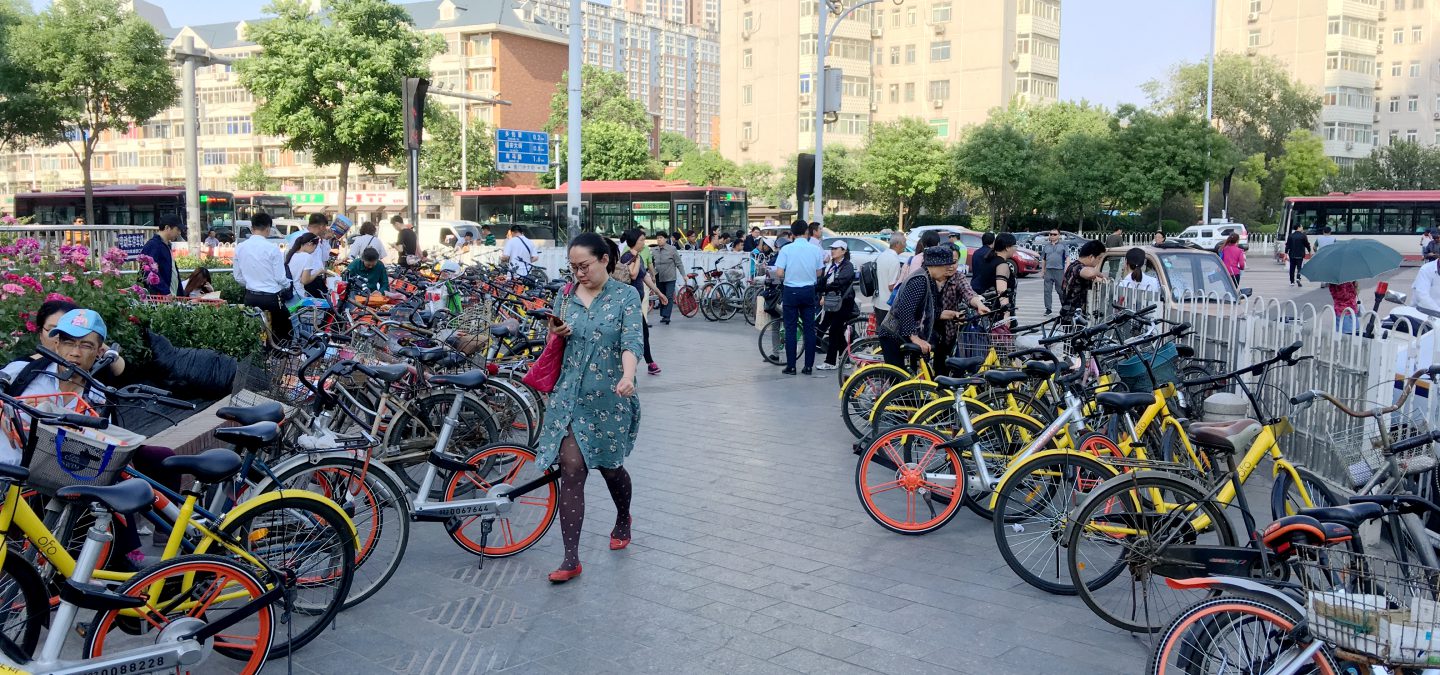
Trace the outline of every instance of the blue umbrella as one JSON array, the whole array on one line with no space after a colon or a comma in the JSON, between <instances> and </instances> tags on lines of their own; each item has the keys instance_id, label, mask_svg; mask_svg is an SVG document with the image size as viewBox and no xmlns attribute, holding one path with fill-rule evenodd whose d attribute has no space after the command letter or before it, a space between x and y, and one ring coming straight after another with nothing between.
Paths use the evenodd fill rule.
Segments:
<instances>
[{"instance_id":1,"label":"blue umbrella","mask_svg":"<svg viewBox=\"0 0 1440 675\"><path fill-rule=\"evenodd\" d=\"M1300 272L1304 277L1314 282L1338 284L1372 278L1399 268L1402 260L1401 253L1373 239L1351 239L1328 245L1318 250L1310 260L1305 262Z\"/></svg>"}]
</instances>

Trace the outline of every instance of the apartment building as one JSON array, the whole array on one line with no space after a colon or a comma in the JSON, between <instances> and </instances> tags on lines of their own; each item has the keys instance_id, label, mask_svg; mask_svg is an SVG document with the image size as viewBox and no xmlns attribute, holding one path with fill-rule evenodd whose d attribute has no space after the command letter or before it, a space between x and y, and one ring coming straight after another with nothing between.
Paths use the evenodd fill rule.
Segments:
<instances>
[{"instance_id":1,"label":"apartment building","mask_svg":"<svg viewBox=\"0 0 1440 675\"><path fill-rule=\"evenodd\" d=\"M1327 154L1343 166L1368 155L1375 147L1401 140L1440 145L1440 19L1440 0L1338 0L1300 2L1275 0L1220 0L1216 50L1271 55L1286 65L1292 76L1324 96L1321 120L1316 130L1324 139Z\"/></svg>"},{"instance_id":2,"label":"apartment building","mask_svg":"<svg viewBox=\"0 0 1440 675\"><path fill-rule=\"evenodd\" d=\"M872 124L907 117L924 118L947 143L957 139L965 126L984 122L990 110L1016 99L1050 103L1058 97L1060 0L918 0L900 4L880 3L856 10L836 30L827 55L827 67L842 69L843 100L835 118L826 128L826 144L863 145ZM721 85L727 96L721 103L719 147L726 156L737 161L757 160L779 165L797 153L814 149L814 80L819 19L818 12L829 4L811 0L796 3L728 2L721 9Z\"/></svg>"},{"instance_id":3,"label":"apartment building","mask_svg":"<svg viewBox=\"0 0 1440 675\"><path fill-rule=\"evenodd\" d=\"M551 97L567 63L567 39L552 27L532 20L516 0L440 0L405 4L418 30L443 36L448 49L432 60L432 87L505 98L512 106L496 106L475 102L462 103L470 118L497 127L540 129L549 118ZM315 167L308 153L283 149L283 139L259 134L252 123L256 103L230 66L217 65L198 68L200 177L202 189L232 189L231 180L241 165L259 160L269 175L280 180L284 191L332 194L339 188L335 167ZM181 184L184 179L183 110L178 103L147 123L122 132L105 132L93 161L93 179L98 184L158 183ZM66 145L0 153L0 194L73 187L82 184L80 166ZM218 55L237 59L255 53L259 47L245 38L251 21L172 27L159 6L135 0L132 8L177 45L187 37ZM356 167L351 170L352 205L355 193L394 191L398 169L382 166L371 176ZM462 100L431 96L430 105L446 105L459 114ZM532 184L531 174L509 174L506 184ZM309 206L320 208L334 205L320 201Z\"/></svg>"},{"instance_id":4,"label":"apartment building","mask_svg":"<svg viewBox=\"0 0 1440 675\"><path fill-rule=\"evenodd\" d=\"M720 107L720 49L718 37L706 18L707 8L719 9L715 0L630 0L612 5L591 1L585 4L584 63L625 73L632 98L644 103L648 111L658 119L659 130L680 133L704 147L711 147ZM568 34L570 0L539 0L531 6L537 18Z\"/></svg>"}]
</instances>

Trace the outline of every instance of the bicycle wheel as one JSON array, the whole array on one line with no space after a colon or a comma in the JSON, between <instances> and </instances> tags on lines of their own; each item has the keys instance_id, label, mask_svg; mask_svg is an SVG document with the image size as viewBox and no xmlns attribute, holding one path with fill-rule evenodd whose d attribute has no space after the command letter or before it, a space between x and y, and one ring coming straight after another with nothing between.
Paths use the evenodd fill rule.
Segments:
<instances>
[{"instance_id":1,"label":"bicycle wheel","mask_svg":"<svg viewBox=\"0 0 1440 675\"><path fill-rule=\"evenodd\" d=\"M855 438L862 438L871 433L870 415L876 401L886 391L892 387L910 379L911 375L900 369L883 364L877 364L859 370L846 382L841 391L842 409L842 417L847 428Z\"/></svg>"},{"instance_id":2,"label":"bicycle wheel","mask_svg":"<svg viewBox=\"0 0 1440 675\"><path fill-rule=\"evenodd\" d=\"M949 437L955 437L964 431L961 420L954 407L955 399L954 394L948 394L930 402L916 412L908 424L930 427ZM972 420L983 414L994 412L982 403L968 398L962 398Z\"/></svg>"},{"instance_id":3,"label":"bicycle wheel","mask_svg":"<svg viewBox=\"0 0 1440 675\"><path fill-rule=\"evenodd\" d=\"M918 411L930 403L940 398L944 394L934 382L917 380L911 380L892 387L877 398L871 412L871 429L882 433L896 427L908 424Z\"/></svg>"},{"instance_id":4,"label":"bicycle wheel","mask_svg":"<svg viewBox=\"0 0 1440 675\"><path fill-rule=\"evenodd\" d=\"M981 414L972 419L976 444L964 454L980 451L993 474L1002 474L1011 461L1033 443L1043 430L1043 425L1037 421L1024 415L1006 411ZM989 486L982 486L967 493L966 507L982 518L991 519L994 515L989 506L993 493Z\"/></svg>"},{"instance_id":5,"label":"bicycle wheel","mask_svg":"<svg viewBox=\"0 0 1440 675\"><path fill-rule=\"evenodd\" d=\"M682 315L687 318L693 318L698 312L700 308L695 292L694 287L686 285L681 287L677 294L677 307Z\"/></svg>"},{"instance_id":6,"label":"bicycle wheel","mask_svg":"<svg viewBox=\"0 0 1440 675\"><path fill-rule=\"evenodd\" d=\"M1074 512L1066 534L1067 562L1073 587L1088 607L1110 624L1135 633L1156 633L1172 622L1186 606L1213 594L1209 591L1171 589L1154 570L1160 559L1177 546L1235 546L1237 540L1220 504L1206 499L1203 490L1188 481L1165 473L1139 472L1124 475L1096 488Z\"/></svg>"},{"instance_id":7,"label":"bicycle wheel","mask_svg":"<svg viewBox=\"0 0 1440 675\"><path fill-rule=\"evenodd\" d=\"M923 534L936 530L954 517L965 494L964 468L955 449L943 447L950 439L924 427L904 426L887 431L869 445L860 455L856 469L856 489L862 505L873 520L890 531L905 534Z\"/></svg>"},{"instance_id":8,"label":"bicycle wheel","mask_svg":"<svg viewBox=\"0 0 1440 675\"><path fill-rule=\"evenodd\" d=\"M428 456L436 448L439 433L454 399L454 391L440 390L424 394L396 416L387 428L383 442L385 452L380 460L393 468L410 491L418 490L428 466ZM461 460L476 448L495 441L498 433L493 414L485 404L475 396L467 395L460 411L459 423L449 445L443 451L453 459ZM439 497L439 486L433 484L431 498Z\"/></svg>"},{"instance_id":9,"label":"bicycle wheel","mask_svg":"<svg viewBox=\"0 0 1440 675\"><path fill-rule=\"evenodd\" d=\"M744 317L747 323L752 326L756 324L756 312L757 298L760 292L760 286L752 284L745 288L744 295L744 305L743 309Z\"/></svg>"},{"instance_id":10,"label":"bicycle wheel","mask_svg":"<svg viewBox=\"0 0 1440 675\"><path fill-rule=\"evenodd\" d=\"M346 515L333 507L308 499L282 497L244 513L242 517L228 523L221 532L250 555L277 571L293 574L296 580L289 638L278 639L272 649L277 656L284 656L314 640L332 621L346 600L354 577L357 558L356 540Z\"/></svg>"},{"instance_id":11,"label":"bicycle wheel","mask_svg":"<svg viewBox=\"0 0 1440 675\"><path fill-rule=\"evenodd\" d=\"M1307 644L1296 640L1295 627L1299 621L1288 609L1278 603L1251 597L1221 597L1200 602L1190 607L1171 624L1156 647L1148 672L1154 675L1200 675L1228 673L1284 672ZM1341 670L1327 648L1322 648L1295 672L1316 675L1334 675Z\"/></svg>"},{"instance_id":12,"label":"bicycle wheel","mask_svg":"<svg viewBox=\"0 0 1440 675\"><path fill-rule=\"evenodd\" d=\"M721 320L717 313L720 308L721 299L717 291L718 285L708 284L701 288L699 299L702 316L710 321L717 321Z\"/></svg>"},{"instance_id":13,"label":"bicycle wheel","mask_svg":"<svg viewBox=\"0 0 1440 675\"><path fill-rule=\"evenodd\" d=\"M25 658L33 657L39 641L41 630L49 621L50 603L45 582L35 567L11 549L0 566L0 632L24 653Z\"/></svg>"},{"instance_id":14,"label":"bicycle wheel","mask_svg":"<svg viewBox=\"0 0 1440 675\"><path fill-rule=\"evenodd\" d=\"M1000 552L1007 565L1026 583L1052 594L1073 595L1075 591L1061 545L1070 514L1084 499L1089 492L1118 472L1088 454L1070 452L1031 457L1010 471L999 487L992 518L995 539Z\"/></svg>"},{"instance_id":15,"label":"bicycle wheel","mask_svg":"<svg viewBox=\"0 0 1440 675\"><path fill-rule=\"evenodd\" d=\"M1348 501L1338 497L1320 477L1306 467L1298 465L1294 466L1300 478L1299 486L1288 471L1280 470L1272 488L1271 499L1272 518L1276 519L1298 513L1299 509L1345 505Z\"/></svg>"},{"instance_id":16,"label":"bicycle wheel","mask_svg":"<svg viewBox=\"0 0 1440 675\"><path fill-rule=\"evenodd\" d=\"M558 493L556 483L552 481L512 500L509 510L499 515L485 544L481 545L481 519L477 516L450 519L445 525L446 531L455 543L470 553L487 557L507 557L525 550L540 540L553 522L557 513ZM501 495L509 492L511 488L535 480L546 473L547 468L536 465L534 451L526 447L500 443L483 448L464 460L474 469L453 473L445 485L444 500L451 501Z\"/></svg>"},{"instance_id":17,"label":"bicycle wheel","mask_svg":"<svg viewBox=\"0 0 1440 675\"><path fill-rule=\"evenodd\" d=\"M1051 405L1035 397L1032 393L1016 390L1008 390L992 387L987 387L978 392L977 398L992 410L1006 410L1023 413L1038 420L1045 421L1052 420L1059 414Z\"/></svg>"},{"instance_id":18,"label":"bicycle wheel","mask_svg":"<svg viewBox=\"0 0 1440 675\"><path fill-rule=\"evenodd\" d=\"M853 340L839 362L837 370L838 383L841 387L857 369L864 366L884 362L880 347L878 338L867 337Z\"/></svg>"},{"instance_id":19,"label":"bicycle wheel","mask_svg":"<svg viewBox=\"0 0 1440 675\"><path fill-rule=\"evenodd\" d=\"M1182 386L1184 397L1183 414L1193 420L1203 419L1204 405L1205 400L1211 395L1225 390L1225 383L1215 383L1210 385L1192 386ZM1179 382L1213 378L1216 374L1210 367L1197 364L1191 364L1183 367L1179 374Z\"/></svg>"},{"instance_id":20,"label":"bicycle wheel","mask_svg":"<svg viewBox=\"0 0 1440 675\"><path fill-rule=\"evenodd\" d=\"M348 609L367 599L385 585L398 568L407 550L410 531L410 512L407 492L402 483L381 470L367 470L362 460L345 457L327 457L314 462L296 465L283 471L277 478L278 485L286 489L300 489L317 493L339 504L355 525L357 543L355 575L341 609Z\"/></svg>"},{"instance_id":21,"label":"bicycle wheel","mask_svg":"<svg viewBox=\"0 0 1440 675\"><path fill-rule=\"evenodd\" d=\"M498 378L490 378L476 393L490 409L497 428L497 435L492 441L497 442L511 442L532 447L539 442L540 429L539 418L521 392Z\"/></svg>"},{"instance_id":22,"label":"bicycle wheel","mask_svg":"<svg viewBox=\"0 0 1440 675\"><path fill-rule=\"evenodd\" d=\"M774 365L781 365L785 360L785 346L783 330L783 322L776 320L772 320L759 332L758 345L763 359Z\"/></svg>"},{"instance_id":23,"label":"bicycle wheel","mask_svg":"<svg viewBox=\"0 0 1440 675\"><path fill-rule=\"evenodd\" d=\"M197 622L186 631L232 616L267 591L266 584L244 566L228 559L210 555L189 555L158 563L141 571L113 592L120 595L147 599L139 608L101 611L93 620L87 632L83 655L92 658L156 644L163 632L175 622ZM259 673L271 653L275 652L274 629L277 622L277 605L257 606L253 612L214 637L210 645L218 654L239 662L240 672L247 674Z\"/></svg>"},{"instance_id":24,"label":"bicycle wheel","mask_svg":"<svg viewBox=\"0 0 1440 675\"><path fill-rule=\"evenodd\" d=\"M733 317L743 306L743 299L741 291L734 283L724 282L719 285L716 290L717 304L713 311L718 320L725 321Z\"/></svg>"}]
</instances>

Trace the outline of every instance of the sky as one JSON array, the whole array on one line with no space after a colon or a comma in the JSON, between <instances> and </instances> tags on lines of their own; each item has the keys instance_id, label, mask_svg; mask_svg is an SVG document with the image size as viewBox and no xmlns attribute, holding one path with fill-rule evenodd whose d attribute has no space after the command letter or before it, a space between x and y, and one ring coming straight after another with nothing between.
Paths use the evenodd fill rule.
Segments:
<instances>
[{"instance_id":1,"label":"sky","mask_svg":"<svg viewBox=\"0 0 1440 675\"><path fill-rule=\"evenodd\" d=\"M1201 61L1208 53L1211 0L1062 0L1062 45L1060 89L1061 99L1084 99L1113 108L1117 103L1146 103L1140 85L1151 79L1161 77L1178 61ZM217 23L258 17L270 0L231 0L222 4L192 0L150 0L165 9L172 25ZM38 9L49 4L48 0L31 0Z\"/></svg>"}]
</instances>

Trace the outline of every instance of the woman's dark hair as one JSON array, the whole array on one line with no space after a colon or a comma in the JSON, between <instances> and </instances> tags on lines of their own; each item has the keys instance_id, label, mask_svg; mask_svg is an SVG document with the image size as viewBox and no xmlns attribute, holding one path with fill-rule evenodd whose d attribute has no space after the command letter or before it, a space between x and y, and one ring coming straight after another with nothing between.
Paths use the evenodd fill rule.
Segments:
<instances>
[{"instance_id":1,"label":"woman's dark hair","mask_svg":"<svg viewBox=\"0 0 1440 675\"><path fill-rule=\"evenodd\" d=\"M1238 245L1240 238L1238 233L1232 233L1226 238L1226 245Z\"/></svg>"},{"instance_id":2,"label":"woman's dark hair","mask_svg":"<svg viewBox=\"0 0 1440 675\"><path fill-rule=\"evenodd\" d=\"M206 267L200 267L195 269L187 279L183 291L184 295L188 296L195 291L200 289L207 284L211 283L212 278L211 273Z\"/></svg>"},{"instance_id":3,"label":"woman's dark hair","mask_svg":"<svg viewBox=\"0 0 1440 675\"><path fill-rule=\"evenodd\" d=\"M1007 250L1016 246L1017 241L1014 234L1008 232L1004 232L996 235L992 249L995 253Z\"/></svg>"},{"instance_id":4,"label":"woman's dark hair","mask_svg":"<svg viewBox=\"0 0 1440 675\"><path fill-rule=\"evenodd\" d=\"M1106 247L1102 242L1095 240L1089 240L1082 244L1077 252L1077 257L1088 257L1101 255L1106 251Z\"/></svg>"},{"instance_id":5,"label":"woman's dark hair","mask_svg":"<svg viewBox=\"0 0 1440 675\"><path fill-rule=\"evenodd\" d=\"M920 235L916 250L921 251L936 246L940 243L940 235L938 231L932 230L927 230Z\"/></svg>"},{"instance_id":6,"label":"woman's dark hair","mask_svg":"<svg viewBox=\"0 0 1440 675\"><path fill-rule=\"evenodd\" d=\"M1137 247L1129 249L1126 253L1125 258L1127 266L1131 268L1131 280L1138 283L1142 280L1143 270L1146 263L1146 256L1143 249Z\"/></svg>"},{"instance_id":7,"label":"woman's dark hair","mask_svg":"<svg viewBox=\"0 0 1440 675\"><path fill-rule=\"evenodd\" d=\"M372 247L367 247L362 253L361 257L362 261L371 262L378 262L380 259L379 253Z\"/></svg>"},{"instance_id":8,"label":"woman's dark hair","mask_svg":"<svg viewBox=\"0 0 1440 675\"><path fill-rule=\"evenodd\" d=\"M362 223L359 229L359 234L374 236L376 235L377 229L374 223L367 220L366 222Z\"/></svg>"},{"instance_id":9,"label":"woman's dark hair","mask_svg":"<svg viewBox=\"0 0 1440 675\"><path fill-rule=\"evenodd\" d=\"M75 303L64 300L49 300L42 303L39 307L34 318L35 324L43 328L45 321L49 316L57 314L63 314L69 311L80 308Z\"/></svg>"},{"instance_id":10,"label":"woman's dark hair","mask_svg":"<svg viewBox=\"0 0 1440 675\"><path fill-rule=\"evenodd\" d=\"M631 248L644 237L643 231L638 228L632 228L621 233L621 239L627 248Z\"/></svg>"},{"instance_id":11,"label":"woman's dark hair","mask_svg":"<svg viewBox=\"0 0 1440 675\"><path fill-rule=\"evenodd\" d=\"M296 252L308 244L318 242L318 236L309 232L305 232L298 236L296 240L291 245L285 259L285 264L287 268Z\"/></svg>"},{"instance_id":12,"label":"woman's dark hair","mask_svg":"<svg viewBox=\"0 0 1440 675\"><path fill-rule=\"evenodd\" d=\"M613 272L619 257L619 248L615 242L594 232L583 232L571 240L567 249L582 248L588 251L598 259L607 257L606 268L607 273Z\"/></svg>"}]
</instances>

